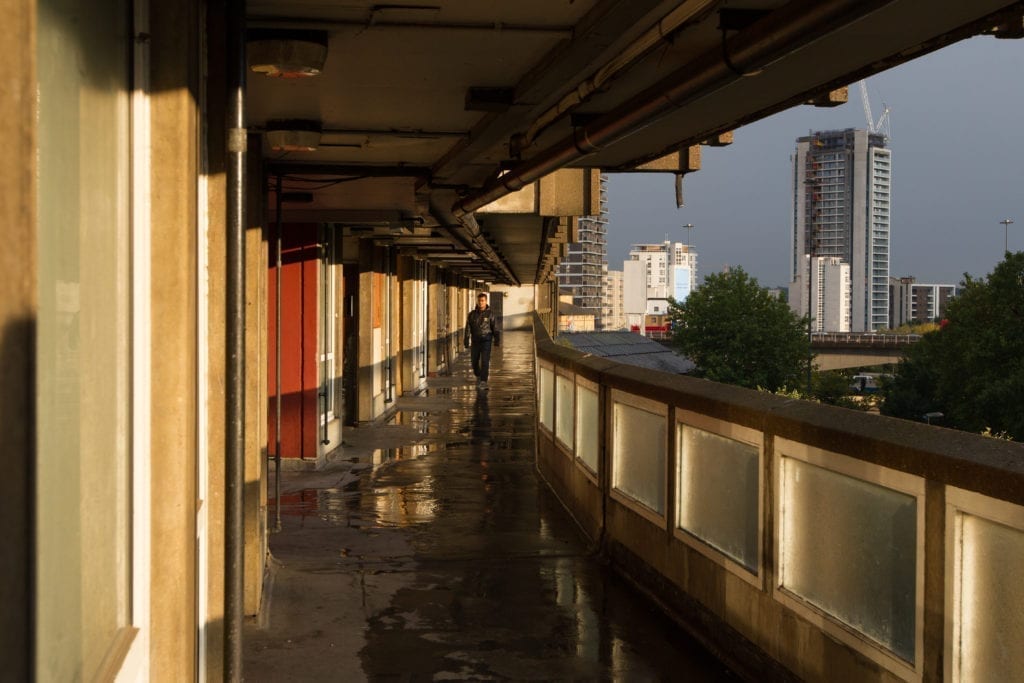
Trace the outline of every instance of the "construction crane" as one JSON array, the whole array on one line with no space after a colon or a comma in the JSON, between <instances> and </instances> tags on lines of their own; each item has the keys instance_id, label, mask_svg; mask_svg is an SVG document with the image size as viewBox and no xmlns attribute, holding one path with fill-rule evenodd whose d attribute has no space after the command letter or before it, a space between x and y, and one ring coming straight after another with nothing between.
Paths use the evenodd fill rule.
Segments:
<instances>
[{"instance_id":1,"label":"construction crane","mask_svg":"<svg viewBox=\"0 0 1024 683\"><path fill-rule=\"evenodd\" d=\"M891 135L890 118L890 108L883 103L883 111L877 121L874 120L870 104L866 81L863 79L859 81L859 85L863 107L869 133L883 135L887 141Z\"/></svg>"}]
</instances>

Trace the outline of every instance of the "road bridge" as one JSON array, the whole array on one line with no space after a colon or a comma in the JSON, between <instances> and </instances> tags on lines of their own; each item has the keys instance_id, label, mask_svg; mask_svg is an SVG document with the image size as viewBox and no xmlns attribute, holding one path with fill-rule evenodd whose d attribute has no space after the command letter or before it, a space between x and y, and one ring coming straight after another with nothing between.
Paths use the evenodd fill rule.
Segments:
<instances>
[{"instance_id":1,"label":"road bridge","mask_svg":"<svg viewBox=\"0 0 1024 683\"><path fill-rule=\"evenodd\" d=\"M812 335L811 348L814 354L816 367L821 370L835 370L894 363L901 361L905 348L920 340L920 335L899 335L868 333L818 333Z\"/></svg>"}]
</instances>

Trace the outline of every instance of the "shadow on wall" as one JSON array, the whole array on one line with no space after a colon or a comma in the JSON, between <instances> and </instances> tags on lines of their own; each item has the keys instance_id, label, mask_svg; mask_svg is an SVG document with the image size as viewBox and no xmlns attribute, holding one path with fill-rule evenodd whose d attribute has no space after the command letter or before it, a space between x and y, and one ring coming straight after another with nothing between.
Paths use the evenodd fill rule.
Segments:
<instances>
[{"instance_id":1,"label":"shadow on wall","mask_svg":"<svg viewBox=\"0 0 1024 683\"><path fill-rule=\"evenodd\" d=\"M4 662L3 673L12 680L29 680L33 655L29 637L31 633L32 569L34 523L32 510L34 481L33 471L34 455L34 367L35 321L30 319L17 319L6 324L0 339L0 422L4 427L5 473L0 479L0 498L5 504L5 550L0 556L0 610L0 661Z\"/></svg>"}]
</instances>

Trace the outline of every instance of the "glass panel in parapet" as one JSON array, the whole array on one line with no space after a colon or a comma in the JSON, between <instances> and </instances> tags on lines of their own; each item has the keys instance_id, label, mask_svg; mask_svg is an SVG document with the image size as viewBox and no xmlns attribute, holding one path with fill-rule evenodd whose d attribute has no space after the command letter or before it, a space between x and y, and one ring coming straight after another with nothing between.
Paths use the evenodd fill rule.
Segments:
<instances>
[{"instance_id":1,"label":"glass panel in parapet","mask_svg":"<svg viewBox=\"0 0 1024 683\"><path fill-rule=\"evenodd\" d=\"M908 662L915 661L917 502L914 496L791 458L782 457L783 483L781 553L783 587L878 642Z\"/></svg>"},{"instance_id":2,"label":"glass panel in parapet","mask_svg":"<svg viewBox=\"0 0 1024 683\"><path fill-rule=\"evenodd\" d=\"M677 434L678 458L677 527L704 541L756 574L758 569L759 508L759 451L756 446L720 436L688 425L679 424Z\"/></svg>"}]
</instances>

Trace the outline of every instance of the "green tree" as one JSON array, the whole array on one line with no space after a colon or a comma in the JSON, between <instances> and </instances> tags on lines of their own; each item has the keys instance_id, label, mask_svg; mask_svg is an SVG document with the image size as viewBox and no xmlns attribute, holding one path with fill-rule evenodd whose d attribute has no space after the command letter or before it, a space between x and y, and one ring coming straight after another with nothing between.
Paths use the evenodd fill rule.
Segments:
<instances>
[{"instance_id":1,"label":"green tree","mask_svg":"<svg viewBox=\"0 0 1024 683\"><path fill-rule=\"evenodd\" d=\"M948 305L946 319L939 330L924 335L921 341L909 347L892 380L883 388L885 399L882 409L883 414L918 420L927 412L943 412L943 424L967 431L980 432L990 428L993 432L1005 432L1017 440L1024 440L1024 251L1006 257L987 278L976 280L965 274L962 293Z\"/></svg>"},{"instance_id":2,"label":"green tree","mask_svg":"<svg viewBox=\"0 0 1024 683\"><path fill-rule=\"evenodd\" d=\"M805 382L809 358L806 332L807 320L794 314L786 303L774 298L740 267L726 273L710 275L683 303L670 302L669 314L672 321L673 345L696 364L698 375L720 382L775 391L785 387L795 388Z\"/></svg>"}]
</instances>

